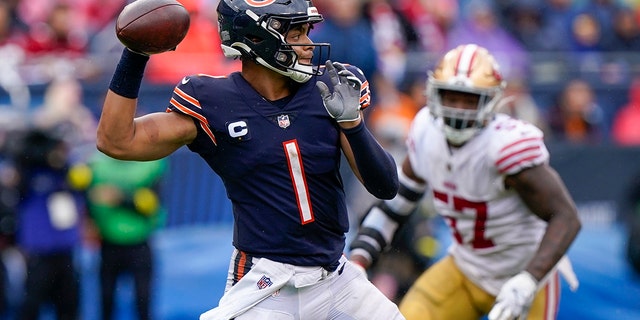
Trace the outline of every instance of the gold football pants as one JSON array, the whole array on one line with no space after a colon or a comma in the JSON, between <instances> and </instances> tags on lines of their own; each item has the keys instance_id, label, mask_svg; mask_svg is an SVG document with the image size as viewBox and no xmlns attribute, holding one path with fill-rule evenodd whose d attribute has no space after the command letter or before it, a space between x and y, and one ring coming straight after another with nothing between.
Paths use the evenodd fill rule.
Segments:
<instances>
[{"instance_id":1,"label":"gold football pants","mask_svg":"<svg viewBox=\"0 0 640 320\"><path fill-rule=\"evenodd\" d=\"M494 296L488 293L473 283L458 269L451 256L447 256L428 269L416 280L399 305L401 313L409 320L477 320L489 312L495 300ZM537 294L530 309L527 320L551 320L556 318L559 293L559 280L556 273Z\"/></svg>"}]
</instances>

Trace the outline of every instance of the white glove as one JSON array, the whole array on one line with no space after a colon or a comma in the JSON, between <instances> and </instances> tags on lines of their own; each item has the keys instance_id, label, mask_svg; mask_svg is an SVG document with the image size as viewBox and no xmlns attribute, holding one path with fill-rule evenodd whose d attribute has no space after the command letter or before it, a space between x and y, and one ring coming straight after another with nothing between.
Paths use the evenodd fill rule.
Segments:
<instances>
[{"instance_id":1,"label":"white glove","mask_svg":"<svg viewBox=\"0 0 640 320\"><path fill-rule=\"evenodd\" d=\"M323 81L318 81L316 84L322 98L324 106L331 117L335 118L337 122L354 121L360 119L360 102L361 80L348 70L340 63L327 60L325 64L330 79L333 85L334 92L330 93L328 86Z\"/></svg>"},{"instance_id":2,"label":"white glove","mask_svg":"<svg viewBox=\"0 0 640 320\"><path fill-rule=\"evenodd\" d=\"M529 272L523 271L518 274L507 281L502 287L497 297L494 305L488 315L488 320L500 320L525 319L537 291L537 281Z\"/></svg>"}]
</instances>

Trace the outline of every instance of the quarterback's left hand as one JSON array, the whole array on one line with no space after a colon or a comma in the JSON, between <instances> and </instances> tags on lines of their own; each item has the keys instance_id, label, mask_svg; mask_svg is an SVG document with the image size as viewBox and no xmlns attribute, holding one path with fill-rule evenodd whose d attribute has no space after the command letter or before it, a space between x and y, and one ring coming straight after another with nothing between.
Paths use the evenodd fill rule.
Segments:
<instances>
[{"instance_id":1,"label":"quarterback's left hand","mask_svg":"<svg viewBox=\"0 0 640 320\"><path fill-rule=\"evenodd\" d=\"M488 320L500 320L525 319L537 291L537 281L529 272L523 271L518 274L507 281L502 287L497 297L494 305L488 315Z\"/></svg>"},{"instance_id":2,"label":"quarterback's left hand","mask_svg":"<svg viewBox=\"0 0 640 320\"><path fill-rule=\"evenodd\" d=\"M332 94L327 86L323 81L318 81L316 85L322 97L324 106L329 114L338 122L355 121L360 118L360 94L362 83L353 73L348 70L341 63L328 61L326 63L326 70L333 85L334 91Z\"/></svg>"}]
</instances>

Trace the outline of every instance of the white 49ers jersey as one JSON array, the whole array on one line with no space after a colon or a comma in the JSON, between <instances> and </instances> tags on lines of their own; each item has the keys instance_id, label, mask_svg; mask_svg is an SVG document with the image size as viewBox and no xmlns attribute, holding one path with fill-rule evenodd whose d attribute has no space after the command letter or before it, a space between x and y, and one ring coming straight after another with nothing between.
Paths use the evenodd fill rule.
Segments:
<instances>
[{"instance_id":1,"label":"white 49ers jersey","mask_svg":"<svg viewBox=\"0 0 640 320\"><path fill-rule=\"evenodd\" d=\"M497 114L491 122L474 137L458 148L449 147L441 127L442 121L433 117L427 108L423 108L413 121L407 140L408 154L414 173L426 181L433 196L435 209L447 222L454 238L449 251L458 266L466 276L489 293L496 295L506 280L524 269L537 249L547 224L529 210L515 191L506 189L504 185L505 176L517 173L521 170L547 162L549 158L548 150L544 144L542 132L534 126L503 114Z\"/></svg>"}]
</instances>

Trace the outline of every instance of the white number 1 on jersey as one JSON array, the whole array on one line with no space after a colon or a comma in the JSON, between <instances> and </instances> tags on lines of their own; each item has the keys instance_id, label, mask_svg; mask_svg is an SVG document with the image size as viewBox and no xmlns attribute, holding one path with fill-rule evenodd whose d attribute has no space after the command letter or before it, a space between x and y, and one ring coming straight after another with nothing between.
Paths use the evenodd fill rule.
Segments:
<instances>
[{"instance_id":1,"label":"white number 1 on jersey","mask_svg":"<svg viewBox=\"0 0 640 320\"><path fill-rule=\"evenodd\" d=\"M312 208L310 201L309 193L306 182L302 160L299 148L296 139L283 142L284 149L287 159L288 166L298 205L302 225L315 221Z\"/></svg>"}]
</instances>

